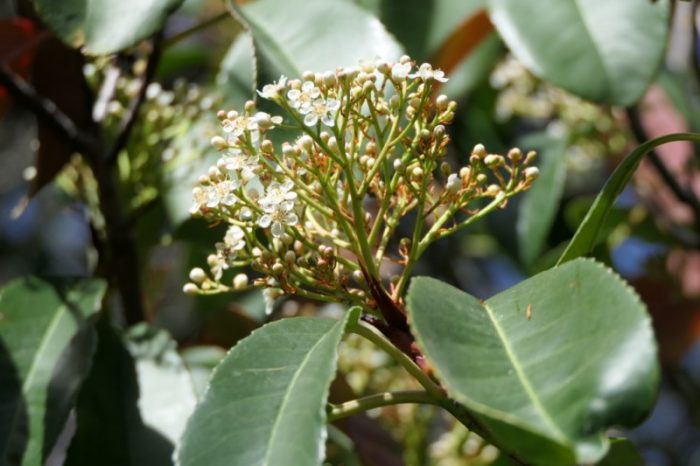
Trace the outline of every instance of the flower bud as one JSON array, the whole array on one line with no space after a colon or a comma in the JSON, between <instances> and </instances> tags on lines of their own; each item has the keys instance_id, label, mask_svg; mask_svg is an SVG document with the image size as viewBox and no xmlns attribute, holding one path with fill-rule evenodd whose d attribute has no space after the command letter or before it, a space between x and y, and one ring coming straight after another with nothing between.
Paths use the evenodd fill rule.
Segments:
<instances>
[{"instance_id":1,"label":"flower bud","mask_svg":"<svg viewBox=\"0 0 700 466\"><path fill-rule=\"evenodd\" d=\"M536 179L539 175L539 170L538 168L533 166L534 167L527 167L523 172L524 175L526 179L531 180L532 180Z\"/></svg>"},{"instance_id":2,"label":"flower bud","mask_svg":"<svg viewBox=\"0 0 700 466\"><path fill-rule=\"evenodd\" d=\"M525 161L524 159L524 164L527 165L531 164L535 159L537 154L536 153L535 151L529 151L526 156Z\"/></svg>"},{"instance_id":3,"label":"flower bud","mask_svg":"<svg viewBox=\"0 0 700 466\"><path fill-rule=\"evenodd\" d=\"M501 187L495 184L491 184L486 188L485 193L487 195L492 196L496 196L502 191Z\"/></svg>"},{"instance_id":4,"label":"flower bud","mask_svg":"<svg viewBox=\"0 0 700 466\"><path fill-rule=\"evenodd\" d=\"M195 295L199 293L199 289L195 284L191 283L186 283L183 287L183 292L188 295Z\"/></svg>"},{"instance_id":5,"label":"flower bud","mask_svg":"<svg viewBox=\"0 0 700 466\"><path fill-rule=\"evenodd\" d=\"M249 280L248 276L244 273L240 273L234 276L232 283L235 290L241 290L247 287L249 282Z\"/></svg>"},{"instance_id":6,"label":"flower bud","mask_svg":"<svg viewBox=\"0 0 700 466\"><path fill-rule=\"evenodd\" d=\"M278 275L282 274L285 270L285 266L281 263L280 262L276 262L272 267L271 269L273 274Z\"/></svg>"},{"instance_id":7,"label":"flower bud","mask_svg":"<svg viewBox=\"0 0 700 466\"><path fill-rule=\"evenodd\" d=\"M439 111L443 111L446 110L449 102L449 100L447 96L443 94L438 96L435 102L436 106L436 107Z\"/></svg>"},{"instance_id":8,"label":"flower bud","mask_svg":"<svg viewBox=\"0 0 700 466\"><path fill-rule=\"evenodd\" d=\"M204 270L198 267L196 267L191 270L189 274L189 277L194 283L199 284L203 283L206 280L207 276Z\"/></svg>"},{"instance_id":9,"label":"flower bud","mask_svg":"<svg viewBox=\"0 0 700 466\"><path fill-rule=\"evenodd\" d=\"M255 102L251 100L249 100L245 102L244 108L246 111L246 112L250 113L255 110Z\"/></svg>"},{"instance_id":10,"label":"flower bud","mask_svg":"<svg viewBox=\"0 0 700 466\"><path fill-rule=\"evenodd\" d=\"M512 148L508 153L507 155L509 159L515 163L518 163L522 158L522 153L520 149L518 148Z\"/></svg>"},{"instance_id":11,"label":"flower bud","mask_svg":"<svg viewBox=\"0 0 700 466\"><path fill-rule=\"evenodd\" d=\"M284 254L284 259L287 264L292 265L295 263L296 259L296 255L293 251L289 250Z\"/></svg>"},{"instance_id":12,"label":"flower bud","mask_svg":"<svg viewBox=\"0 0 700 466\"><path fill-rule=\"evenodd\" d=\"M485 147L481 144L476 144L478 145L475 145L472 151L472 155L475 155L479 157L479 159L482 159L487 155Z\"/></svg>"},{"instance_id":13,"label":"flower bud","mask_svg":"<svg viewBox=\"0 0 700 466\"><path fill-rule=\"evenodd\" d=\"M215 136L211 139L210 143L215 149L220 151L225 149L229 146L227 142L223 137L219 136Z\"/></svg>"},{"instance_id":14,"label":"flower bud","mask_svg":"<svg viewBox=\"0 0 700 466\"><path fill-rule=\"evenodd\" d=\"M207 256L207 263L210 268L213 267L215 267L218 263L218 258L215 254L211 254Z\"/></svg>"},{"instance_id":15,"label":"flower bud","mask_svg":"<svg viewBox=\"0 0 700 466\"><path fill-rule=\"evenodd\" d=\"M491 168L496 168L504 164L504 160L502 156L495 154L488 154L483 160L485 165L486 165Z\"/></svg>"},{"instance_id":16,"label":"flower bud","mask_svg":"<svg viewBox=\"0 0 700 466\"><path fill-rule=\"evenodd\" d=\"M305 81L314 81L315 79L315 73L311 71L307 70L302 73L302 79Z\"/></svg>"},{"instance_id":17,"label":"flower bud","mask_svg":"<svg viewBox=\"0 0 700 466\"><path fill-rule=\"evenodd\" d=\"M270 140L266 139L261 142L260 147L261 151L265 153L271 154L274 152L274 148L272 143Z\"/></svg>"},{"instance_id":18,"label":"flower bud","mask_svg":"<svg viewBox=\"0 0 700 466\"><path fill-rule=\"evenodd\" d=\"M470 178L471 172L471 168L469 167L462 167L459 172L459 176L462 180L466 181Z\"/></svg>"}]
</instances>

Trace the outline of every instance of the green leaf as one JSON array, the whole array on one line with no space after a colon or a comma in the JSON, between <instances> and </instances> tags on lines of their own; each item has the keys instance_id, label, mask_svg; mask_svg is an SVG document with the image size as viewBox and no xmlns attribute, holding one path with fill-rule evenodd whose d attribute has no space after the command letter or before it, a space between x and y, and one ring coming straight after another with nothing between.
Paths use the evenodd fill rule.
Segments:
<instances>
[{"instance_id":1,"label":"green leaf","mask_svg":"<svg viewBox=\"0 0 700 466\"><path fill-rule=\"evenodd\" d=\"M108 323L108 319L103 317L97 324L98 342L92 369L80 392L76 411L77 415L77 428L68 450L64 466L124 465L137 466L167 466L172 464L173 443L155 429L145 425L139 407L139 375L136 368L136 361L127 349L122 335ZM142 387L142 391L152 389L156 387ZM180 411L175 405L175 413ZM158 392L150 396L159 396Z\"/></svg>"},{"instance_id":2,"label":"green leaf","mask_svg":"<svg viewBox=\"0 0 700 466\"><path fill-rule=\"evenodd\" d=\"M604 458L596 464L599 466L643 466L644 462L635 445L628 440L623 438L610 438L610 449Z\"/></svg>"},{"instance_id":3,"label":"green leaf","mask_svg":"<svg viewBox=\"0 0 700 466\"><path fill-rule=\"evenodd\" d=\"M33 0L36 11L44 22L67 44L74 47L85 47L88 53L97 55L114 53L136 44L161 29L170 14L182 4L183 0L67 0L58 2L54 0Z\"/></svg>"},{"instance_id":4,"label":"green leaf","mask_svg":"<svg viewBox=\"0 0 700 466\"><path fill-rule=\"evenodd\" d=\"M105 290L105 283L99 280L67 280L50 282L34 277L27 277L10 282L0 292L0 420L0 464L42 465L63 428L80 386L89 369L95 343L93 322Z\"/></svg>"},{"instance_id":5,"label":"green leaf","mask_svg":"<svg viewBox=\"0 0 700 466\"><path fill-rule=\"evenodd\" d=\"M700 133L677 133L660 137L646 142L640 145L631 152L614 171L597 197L564 252L559 259L557 265L589 253L597 243L600 232L617 198L622 192L644 156L656 147L669 142L678 141L691 141L700 142Z\"/></svg>"},{"instance_id":6,"label":"green leaf","mask_svg":"<svg viewBox=\"0 0 700 466\"><path fill-rule=\"evenodd\" d=\"M378 20L365 11L349 2L341 0L289 0L282 2L274 0L259 0L240 8L230 1L232 9L251 31L259 58L274 75L284 74L290 77L300 77L305 70L320 72L334 70L339 66L357 66L361 60L372 60L379 57L387 60L396 59L403 53L401 47Z\"/></svg>"},{"instance_id":7,"label":"green leaf","mask_svg":"<svg viewBox=\"0 0 700 466\"><path fill-rule=\"evenodd\" d=\"M538 154L540 175L530 190L525 193L519 207L517 226L517 230L520 258L526 266L530 267L541 253L546 243L547 237L555 217L564 188L566 176L566 167L565 152L568 141L549 137L544 134L540 134L535 138L531 137L521 143L523 147L537 147L542 151Z\"/></svg>"},{"instance_id":8,"label":"green leaf","mask_svg":"<svg viewBox=\"0 0 700 466\"><path fill-rule=\"evenodd\" d=\"M535 2L524 2L520 0L488 0L491 18L500 34L516 57L536 75L585 98L615 105L629 105L639 100L654 77L661 63L666 44L670 4L668 0L653 2L633 0L542 0Z\"/></svg>"},{"instance_id":9,"label":"green leaf","mask_svg":"<svg viewBox=\"0 0 700 466\"><path fill-rule=\"evenodd\" d=\"M655 344L649 318L639 298L619 277L603 266L588 259L579 259L537 275L483 302L436 279L420 277L413 280L407 298L411 326L418 343L450 395L472 412L483 432L499 446L528 463L540 465L564 465L593 462L601 458L609 447L605 432L610 425L634 426L646 416L654 401L659 375Z\"/></svg>"},{"instance_id":10,"label":"green leaf","mask_svg":"<svg viewBox=\"0 0 700 466\"><path fill-rule=\"evenodd\" d=\"M329 385L336 372L336 348L342 336L348 319L356 320L358 310L346 313L346 318L339 321L321 318L302 317L281 320L265 325L237 344L215 370L206 393L189 422L178 451L178 465L197 465L206 464L210 466L238 464L248 466L286 464L300 466L321 464L326 434L326 414L325 409Z\"/></svg>"}]
</instances>

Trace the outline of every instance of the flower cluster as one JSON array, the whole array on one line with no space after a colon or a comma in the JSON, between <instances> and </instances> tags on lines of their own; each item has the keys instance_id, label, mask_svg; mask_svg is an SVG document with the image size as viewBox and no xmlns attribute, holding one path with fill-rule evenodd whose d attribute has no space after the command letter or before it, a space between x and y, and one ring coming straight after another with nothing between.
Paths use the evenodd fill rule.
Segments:
<instances>
[{"instance_id":1,"label":"flower cluster","mask_svg":"<svg viewBox=\"0 0 700 466\"><path fill-rule=\"evenodd\" d=\"M371 312L387 300L400 307L412 267L431 243L461 229L504 205L510 197L528 188L537 175L537 168L528 166L535 156L513 149L505 156L488 153L482 145L476 145L463 166L453 168L445 159L450 138L445 127L453 120L456 104L443 95L435 96L436 87L447 80L442 72L425 63L417 67L407 56L396 62L365 63L356 69L339 68L330 73L304 73L301 80L282 79L261 89L259 96L279 106L286 119L259 111L254 102L247 102L243 113L219 111L223 133L211 141L222 157L199 181L193 192L192 215L230 225L225 237L208 259L209 273L198 267L192 271L185 292L206 293L262 287L270 303L285 293L313 299L362 305ZM276 145L267 134L276 127L297 130L298 138ZM229 283L223 278L228 269L249 267L257 277L251 281L246 273L235 274ZM411 238L395 238L399 222L414 222Z\"/></svg>"}]
</instances>

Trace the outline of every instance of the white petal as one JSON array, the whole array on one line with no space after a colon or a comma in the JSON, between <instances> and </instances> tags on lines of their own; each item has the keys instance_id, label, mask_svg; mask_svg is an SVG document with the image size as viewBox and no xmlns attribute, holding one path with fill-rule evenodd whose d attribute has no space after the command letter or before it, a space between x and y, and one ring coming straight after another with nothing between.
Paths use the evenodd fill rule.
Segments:
<instances>
[{"instance_id":1,"label":"white petal","mask_svg":"<svg viewBox=\"0 0 700 466\"><path fill-rule=\"evenodd\" d=\"M304 120L304 124L308 126L314 126L317 124L318 120L318 116L312 113L310 113L305 116Z\"/></svg>"},{"instance_id":2,"label":"white petal","mask_svg":"<svg viewBox=\"0 0 700 466\"><path fill-rule=\"evenodd\" d=\"M281 223L277 221L272 224L271 232L274 237L278 238L282 236L283 232L283 227Z\"/></svg>"},{"instance_id":3,"label":"white petal","mask_svg":"<svg viewBox=\"0 0 700 466\"><path fill-rule=\"evenodd\" d=\"M298 218L296 214L292 213L288 213L284 218L284 221L287 225L292 226L296 225L298 222Z\"/></svg>"},{"instance_id":4,"label":"white petal","mask_svg":"<svg viewBox=\"0 0 700 466\"><path fill-rule=\"evenodd\" d=\"M322 117L322 122L327 126L332 127L335 125L335 121L334 120L330 115L327 114Z\"/></svg>"},{"instance_id":5,"label":"white petal","mask_svg":"<svg viewBox=\"0 0 700 466\"><path fill-rule=\"evenodd\" d=\"M301 93L298 89L292 89L287 93L287 97L292 101L296 101L298 100Z\"/></svg>"},{"instance_id":6,"label":"white petal","mask_svg":"<svg viewBox=\"0 0 700 466\"><path fill-rule=\"evenodd\" d=\"M272 216L268 214L263 214L258 221L258 225L263 228L265 228L269 227L272 222Z\"/></svg>"}]
</instances>

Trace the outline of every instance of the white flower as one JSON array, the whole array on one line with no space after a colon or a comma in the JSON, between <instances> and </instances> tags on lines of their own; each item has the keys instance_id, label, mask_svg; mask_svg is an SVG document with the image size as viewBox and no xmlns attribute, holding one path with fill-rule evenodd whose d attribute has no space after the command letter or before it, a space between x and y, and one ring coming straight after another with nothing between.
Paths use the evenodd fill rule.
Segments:
<instances>
[{"instance_id":1,"label":"white flower","mask_svg":"<svg viewBox=\"0 0 700 466\"><path fill-rule=\"evenodd\" d=\"M220 205L231 206L235 204L238 200L234 193L234 191L240 187L240 181L228 179L216 183L206 188L206 207L211 208L215 208Z\"/></svg>"},{"instance_id":2,"label":"white flower","mask_svg":"<svg viewBox=\"0 0 700 466\"><path fill-rule=\"evenodd\" d=\"M266 99L271 100L278 98L283 90L286 89L287 79L285 76L281 76L278 82L270 84L265 85L261 91L257 91L260 96Z\"/></svg>"},{"instance_id":3,"label":"white flower","mask_svg":"<svg viewBox=\"0 0 700 466\"><path fill-rule=\"evenodd\" d=\"M224 237L224 241L215 243L216 251L216 255L212 263L210 263L211 272L216 280L220 280L225 270L234 265L234 261L238 252L245 247L244 232L240 227L233 225L227 231Z\"/></svg>"},{"instance_id":4,"label":"white flower","mask_svg":"<svg viewBox=\"0 0 700 466\"><path fill-rule=\"evenodd\" d=\"M204 209L208 202L208 191L198 186L198 187L193 188L192 194L193 196L193 203L190 209L190 214L195 214L199 212Z\"/></svg>"},{"instance_id":5,"label":"white flower","mask_svg":"<svg viewBox=\"0 0 700 466\"><path fill-rule=\"evenodd\" d=\"M259 167L259 156L255 155L247 155L240 150L235 148L229 150L227 153L228 156L224 158L225 168L236 172L240 172L241 177L245 180L252 178Z\"/></svg>"},{"instance_id":6,"label":"white flower","mask_svg":"<svg viewBox=\"0 0 700 466\"><path fill-rule=\"evenodd\" d=\"M411 78L419 78L424 81L435 80L443 83L448 81L448 78L446 78L444 72L441 70L433 70L431 65L427 63L423 63L419 68L417 72L408 76Z\"/></svg>"},{"instance_id":7,"label":"white flower","mask_svg":"<svg viewBox=\"0 0 700 466\"><path fill-rule=\"evenodd\" d=\"M321 93L320 89L318 89L312 81L305 81L302 85L301 90L297 89L292 89L286 94L293 107L302 114L307 114L311 109L313 102L320 97Z\"/></svg>"},{"instance_id":8,"label":"white flower","mask_svg":"<svg viewBox=\"0 0 700 466\"><path fill-rule=\"evenodd\" d=\"M291 203L293 208L294 201L297 197L296 192L292 191L293 183L290 179L286 179L283 183L273 182L268 186L264 197L261 198L259 202L260 206L264 209L273 206L279 206L285 203Z\"/></svg>"},{"instance_id":9,"label":"white flower","mask_svg":"<svg viewBox=\"0 0 700 466\"><path fill-rule=\"evenodd\" d=\"M230 250L235 252L240 250L245 247L244 232L242 228L236 225L231 225L227 231L224 237L224 245Z\"/></svg>"},{"instance_id":10,"label":"white flower","mask_svg":"<svg viewBox=\"0 0 700 466\"><path fill-rule=\"evenodd\" d=\"M241 115L231 119L224 120L223 127L224 132L229 134L234 139L239 137L244 134L245 131L258 132L258 121L253 117Z\"/></svg>"},{"instance_id":11,"label":"white flower","mask_svg":"<svg viewBox=\"0 0 700 466\"><path fill-rule=\"evenodd\" d=\"M410 72L412 67L410 61L405 63L397 63L392 66L391 71L392 78L399 80L405 80L408 76Z\"/></svg>"},{"instance_id":12,"label":"white flower","mask_svg":"<svg viewBox=\"0 0 700 466\"><path fill-rule=\"evenodd\" d=\"M255 121L257 129L266 130L271 129L281 124L283 120L281 116L272 116L265 112L258 112L253 116L253 120Z\"/></svg>"},{"instance_id":13,"label":"white flower","mask_svg":"<svg viewBox=\"0 0 700 466\"><path fill-rule=\"evenodd\" d=\"M341 103L334 99L317 99L312 103L308 113L304 119L304 123L308 126L312 126L316 125L319 119L327 126L331 127L335 124L334 120Z\"/></svg>"},{"instance_id":14,"label":"white flower","mask_svg":"<svg viewBox=\"0 0 700 466\"><path fill-rule=\"evenodd\" d=\"M298 223L298 217L293 211L294 205L294 201L284 201L284 202L267 206L263 209L265 213L258 219L258 225L263 228L267 228L271 226L271 233L276 238L280 238L284 232L284 225L293 226Z\"/></svg>"}]
</instances>

